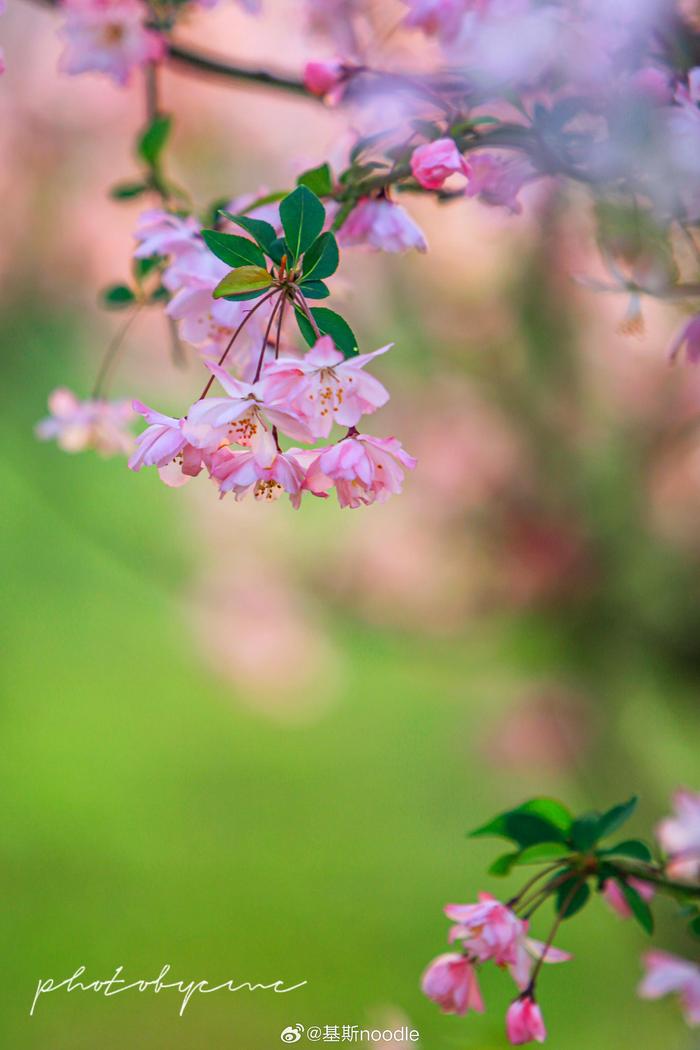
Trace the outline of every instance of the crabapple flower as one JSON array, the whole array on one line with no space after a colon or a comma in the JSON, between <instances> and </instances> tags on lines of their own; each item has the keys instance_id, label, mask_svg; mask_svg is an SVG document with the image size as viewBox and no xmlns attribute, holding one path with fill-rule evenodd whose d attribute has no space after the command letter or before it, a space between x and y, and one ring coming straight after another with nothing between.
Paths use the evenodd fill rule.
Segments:
<instances>
[{"instance_id":1,"label":"crabapple flower","mask_svg":"<svg viewBox=\"0 0 700 1050\"><path fill-rule=\"evenodd\" d=\"M417 461L406 452L396 438L382 439L360 434L343 438L335 445L322 450L309 467L304 487L318 496L326 494L334 484L340 506L353 508L387 500L391 495L401 492L405 469L414 469Z\"/></svg>"},{"instance_id":2,"label":"crabapple flower","mask_svg":"<svg viewBox=\"0 0 700 1050\"><path fill-rule=\"evenodd\" d=\"M50 416L36 425L35 432L40 440L55 440L62 450L71 453L91 448L106 456L130 453L135 440L127 428L135 414L129 402L119 401L113 402L101 399L79 400L73 392L65 388L57 388L48 398Z\"/></svg>"},{"instance_id":3,"label":"crabapple flower","mask_svg":"<svg viewBox=\"0 0 700 1050\"><path fill-rule=\"evenodd\" d=\"M470 160L470 174L465 193L469 197L478 197L482 202L492 205L505 207L513 214L520 214L523 208L518 199L518 195L523 186L534 176L534 170L526 158L503 156L492 153L475 153Z\"/></svg>"},{"instance_id":4,"label":"crabapple flower","mask_svg":"<svg viewBox=\"0 0 700 1050\"><path fill-rule=\"evenodd\" d=\"M475 964L469 958L457 953L445 953L432 961L423 974L421 981L421 988L424 994L437 1003L444 1013L463 1015L470 1011L483 1012L484 1006L478 983Z\"/></svg>"},{"instance_id":5,"label":"crabapple flower","mask_svg":"<svg viewBox=\"0 0 700 1050\"><path fill-rule=\"evenodd\" d=\"M200 235L200 225L191 217L182 217L162 209L150 209L140 214L133 234L138 243L133 255L140 259L148 258L154 255L180 257L189 252L201 250L203 245Z\"/></svg>"},{"instance_id":6,"label":"crabapple flower","mask_svg":"<svg viewBox=\"0 0 700 1050\"><path fill-rule=\"evenodd\" d=\"M367 197L360 200L350 213L338 232L338 242L345 247L365 246L378 251L401 252L414 248L421 252L427 251L427 243L424 235L420 228L408 214L403 207L385 198L372 199Z\"/></svg>"},{"instance_id":7,"label":"crabapple flower","mask_svg":"<svg viewBox=\"0 0 700 1050\"><path fill-rule=\"evenodd\" d=\"M241 451L224 448L215 453L212 459L211 475L218 483L221 496L231 491L239 501L252 490L257 501L275 501L283 492L287 492L296 510L300 505L305 474L304 469L295 457L295 448L284 453L278 449L275 439L269 431L264 430L257 433L249 448Z\"/></svg>"},{"instance_id":8,"label":"crabapple flower","mask_svg":"<svg viewBox=\"0 0 700 1050\"><path fill-rule=\"evenodd\" d=\"M700 878L700 794L686 790L678 790L673 797L675 815L660 822L656 829L656 836L662 848L668 856L667 871L673 877L692 881Z\"/></svg>"},{"instance_id":9,"label":"crabapple flower","mask_svg":"<svg viewBox=\"0 0 700 1050\"><path fill-rule=\"evenodd\" d=\"M631 917L632 912L617 881L613 879L608 879L605 884L602 895L607 902L619 916L625 919ZM649 883L629 876L625 881L641 896L644 901L648 902L654 897L655 891L653 886Z\"/></svg>"},{"instance_id":10,"label":"crabapple flower","mask_svg":"<svg viewBox=\"0 0 700 1050\"><path fill-rule=\"evenodd\" d=\"M163 58L165 46L162 36L147 27L148 9L138 0L63 0L62 6L66 13L66 22L61 32L66 41L66 47L60 59L60 70L70 74L78 74L89 71L100 72L112 77L118 84L125 85L129 80L132 70Z\"/></svg>"},{"instance_id":11,"label":"crabapple flower","mask_svg":"<svg viewBox=\"0 0 700 1050\"><path fill-rule=\"evenodd\" d=\"M471 170L469 165L459 152L453 138L442 138L435 141L427 143L416 148L411 157L411 170L416 181L424 188L430 190L437 190L441 188L448 177L458 172L468 176Z\"/></svg>"},{"instance_id":12,"label":"crabapple flower","mask_svg":"<svg viewBox=\"0 0 700 1050\"><path fill-rule=\"evenodd\" d=\"M331 104L337 104L342 98L350 76L354 68L337 59L308 61L304 69L303 79L306 87L312 94L325 99Z\"/></svg>"},{"instance_id":13,"label":"crabapple flower","mask_svg":"<svg viewBox=\"0 0 700 1050\"><path fill-rule=\"evenodd\" d=\"M519 919L509 907L488 894L481 893L477 904L451 904L444 907L445 914L458 924L450 930L449 943L459 940L468 954L481 962L490 960L499 966L507 968L518 987L522 989L528 985L532 969L532 961L538 959L546 963L559 963L571 960L570 954L542 943L527 936L529 924L526 920Z\"/></svg>"},{"instance_id":14,"label":"crabapple flower","mask_svg":"<svg viewBox=\"0 0 700 1050\"><path fill-rule=\"evenodd\" d=\"M539 1007L530 995L525 995L512 1002L506 1014L506 1030L509 1041L514 1045L521 1045L531 1041L544 1042L546 1038L546 1031L541 1012Z\"/></svg>"},{"instance_id":15,"label":"crabapple flower","mask_svg":"<svg viewBox=\"0 0 700 1050\"><path fill-rule=\"evenodd\" d=\"M197 476L201 471L205 457L201 448L194 447L187 439L183 432L184 419L178 419L161 414L138 401L133 401L133 408L142 415L150 425L137 439L137 447L128 464L130 469L137 472L144 466L156 466L162 481L170 487L179 487L190 477Z\"/></svg>"},{"instance_id":16,"label":"crabapple flower","mask_svg":"<svg viewBox=\"0 0 700 1050\"><path fill-rule=\"evenodd\" d=\"M686 359L689 363L694 365L700 363L700 314L696 314L688 320L684 324L674 338L669 348L669 357L672 361L676 359L680 353L684 351Z\"/></svg>"},{"instance_id":17,"label":"crabapple flower","mask_svg":"<svg viewBox=\"0 0 700 1050\"><path fill-rule=\"evenodd\" d=\"M646 969L645 975L637 990L640 998L654 1000L675 992L679 995L682 1009L686 1023L690 1026L700 1026L700 966L688 960L663 951L656 950L646 953L643 957L643 963Z\"/></svg>"},{"instance_id":18,"label":"crabapple flower","mask_svg":"<svg viewBox=\"0 0 700 1050\"><path fill-rule=\"evenodd\" d=\"M265 391L269 405L288 407L292 415L305 419L314 438L328 438L334 422L347 427L354 427L362 416L382 407L389 399L389 394L379 381L364 371L364 366L376 357L388 351L393 343L367 354L359 355L347 359L335 347L330 336L322 336L302 359L283 358L268 364L264 374Z\"/></svg>"},{"instance_id":19,"label":"crabapple flower","mask_svg":"<svg viewBox=\"0 0 700 1050\"><path fill-rule=\"evenodd\" d=\"M206 398L195 403L189 411L183 430L186 436L194 443L220 443L225 440L249 447L259 434L267 430L266 422L295 440L306 441L312 440L312 434L304 419L296 415L293 409L286 404L278 405L269 399L265 380L252 384L240 381L231 376L224 368L213 364L206 365L223 387L228 396L223 398Z\"/></svg>"}]
</instances>

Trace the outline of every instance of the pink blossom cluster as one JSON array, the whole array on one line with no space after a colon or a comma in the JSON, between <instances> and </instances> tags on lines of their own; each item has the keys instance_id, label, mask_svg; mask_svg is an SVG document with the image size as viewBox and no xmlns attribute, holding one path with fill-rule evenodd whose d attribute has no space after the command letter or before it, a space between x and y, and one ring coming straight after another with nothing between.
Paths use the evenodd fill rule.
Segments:
<instances>
[{"instance_id":1,"label":"pink blossom cluster","mask_svg":"<svg viewBox=\"0 0 700 1050\"><path fill-rule=\"evenodd\" d=\"M134 439L128 428L135 416L132 406L126 401L110 401L99 398L80 400L72 391L60 387L52 392L48 400L50 416L36 425L36 435L42 440L55 440L62 450L71 453L93 449L105 456L130 453L134 445Z\"/></svg>"},{"instance_id":2,"label":"pink blossom cluster","mask_svg":"<svg viewBox=\"0 0 700 1050\"><path fill-rule=\"evenodd\" d=\"M181 419L163 415L136 401L134 405L150 425L140 436L128 466L137 471L144 466L156 466L164 483L175 487L206 469L222 496L231 492L238 501L252 491L256 499L270 501L285 493L297 509L305 492L325 499L334 487L340 506L353 508L385 500L401 491L405 470L415 468L415 461L395 438L383 439L357 432L356 425L362 417L385 404L389 396L382 383L364 371L367 364L390 347L345 359L328 336L323 336L303 358L281 357L264 366L260 379L251 383L236 379L221 366L209 363L208 368L223 388L225 397L201 397ZM278 437L310 443L328 438L334 423L347 428L347 434L334 444L304 449L295 446L283 450Z\"/></svg>"},{"instance_id":3,"label":"pink blossom cluster","mask_svg":"<svg viewBox=\"0 0 700 1050\"><path fill-rule=\"evenodd\" d=\"M546 1034L541 1012L534 998L533 969L534 962L557 963L571 959L569 954L529 937L529 921L518 917L512 908L483 892L475 904L451 904L444 907L445 915L456 923L449 932L448 939L450 943L460 942L460 951L446 953L436 958L428 967L422 977L422 991L437 1003L445 1013L465 1014L470 1010L482 1012L484 1007L477 976L479 966L490 961L509 972L520 992L509 1008L506 1019L506 1031L510 1042L517 1045L531 1041L543 1042Z\"/></svg>"},{"instance_id":4,"label":"pink blossom cluster","mask_svg":"<svg viewBox=\"0 0 700 1050\"><path fill-rule=\"evenodd\" d=\"M137 246L134 255L138 260L162 255L167 263L162 276L163 284L171 296L165 313L178 324L180 338L195 347L204 359L218 359L243 320L248 320L227 359L242 379L251 379L255 371L257 355L271 311L269 304L264 304L252 314L252 303L213 298L211 293L230 269L207 248L200 234L202 226L193 217L183 217L163 209L152 209L140 215L135 232ZM268 206L250 212L251 218L262 218L279 228L278 208ZM239 198L230 205L232 210L244 207L248 200Z\"/></svg>"},{"instance_id":5,"label":"pink blossom cluster","mask_svg":"<svg viewBox=\"0 0 700 1050\"><path fill-rule=\"evenodd\" d=\"M70 74L96 72L105 74L121 85L127 84L133 70L162 58L165 52L165 43L162 34L149 27L149 7L141 0L62 0L62 7L66 17L61 33L65 41L65 48L60 60L60 70Z\"/></svg>"},{"instance_id":6,"label":"pink blossom cluster","mask_svg":"<svg viewBox=\"0 0 700 1050\"><path fill-rule=\"evenodd\" d=\"M695 882L700 881L700 793L682 789L673 795L674 814L660 822L656 829L656 836L667 857L666 871L673 878Z\"/></svg>"}]
</instances>

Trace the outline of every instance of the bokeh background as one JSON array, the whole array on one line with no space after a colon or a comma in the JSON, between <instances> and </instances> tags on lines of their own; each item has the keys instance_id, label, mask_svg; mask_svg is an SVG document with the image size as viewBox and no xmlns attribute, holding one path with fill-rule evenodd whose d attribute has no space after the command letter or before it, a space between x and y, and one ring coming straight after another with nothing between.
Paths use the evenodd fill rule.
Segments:
<instances>
[{"instance_id":1,"label":"bokeh background","mask_svg":"<svg viewBox=\"0 0 700 1050\"><path fill-rule=\"evenodd\" d=\"M105 187L134 172L129 146L143 119L141 90L120 91L95 77L60 78L55 17L17 1L1 24L9 70L0 83L0 295L3 349L2 475L2 765L2 1045L26 1049L273 1047L287 1024L415 1024L428 1050L501 1047L510 982L499 974L483 975L489 1011L483 1018L447 1019L418 992L419 973L446 940L442 903L506 889L483 874L499 843L467 841L464 831L532 794L553 794L575 807L605 806L639 792L638 831L662 816L675 785L698 786L698 695L700 688L700 381L690 370L667 366L663 347L680 317L670 309L646 305L644 334L621 333L625 302L596 296L571 278L597 266L586 199L549 185L535 192L521 217L510 218L474 202L407 205L430 236L431 260L348 254L334 287L367 350L394 338L398 348L376 365L394 397L370 429L398 435L421 462L401 498L367 510L341 513L331 502L304 506L220 503L206 484L166 491L153 473L130 475L123 461L69 456L35 441L32 428L56 384L88 394L102 352L120 321L97 308L98 287L126 277L138 204L110 203ZM346 130L346 118L313 104L168 73L163 84L165 106L177 113L174 171L200 201L290 185L297 171L324 158ZM541 990L553 1047L682 1050L694 1045L673 1003L636 1003L643 935L597 902L563 928L558 941L577 961L546 972ZM196 997L180 1019L175 994L102 996L55 993L28 1012L38 978L63 979L85 964L90 979L107 978L119 964L133 980L154 978L166 962L179 979L309 982L300 993ZM298 67L309 51L294 4L279 0L260 22L223 7L182 32L236 56ZM112 392L175 410L202 384L198 360L173 371L163 317L141 320L127 343ZM662 913L657 943L682 954L692 949Z\"/></svg>"}]
</instances>

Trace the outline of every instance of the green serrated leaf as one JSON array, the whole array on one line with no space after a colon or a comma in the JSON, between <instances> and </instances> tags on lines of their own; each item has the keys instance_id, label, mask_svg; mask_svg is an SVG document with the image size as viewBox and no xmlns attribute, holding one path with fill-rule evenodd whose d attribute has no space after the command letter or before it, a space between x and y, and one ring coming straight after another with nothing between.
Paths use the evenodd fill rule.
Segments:
<instances>
[{"instance_id":1,"label":"green serrated leaf","mask_svg":"<svg viewBox=\"0 0 700 1050\"><path fill-rule=\"evenodd\" d=\"M242 266L233 270L222 279L212 293L215 299L263 291L273 285L273 278L264 268L256 266Z\"/></svg>"},{"instance_id":2,"label":"green serrated leaf","mask_svg":"<svg viewBox=\"0 0 700 1050\"><path fill-rule=\"evenodd\" d=\"M297 178L297 186L307 186L316 196L321 197L331 195L333 188L333 182L331 169L328 163L323 163L317 167L306 171Z\"/></svg>"},{"instance_id":3,"label":"green serrated leaf","mask_svg":"<svg viewBox=\"0 0 700 1050\"><path fill-rule=\"evenodd\" d=\"M172 126L172 118L168 115L158 115L151 123L141 136L138 142L138 152L140 156L149 166L154 167L158 165L160 155L167 142Z\"/></svg>"},{"instance_id":4,"label":"green serrated leaf","mask_svg":"<svg viewBox=\"0 0 700 1050\"><path fill-rule=\"evenodd\" d=\"M600 855L608 857L626 857L648 863L654 859L651 851L647 844L640 840L626 840L599 851Z\"/></svg>"},{"instance_id":5,"label":"green serrated leaf","mask_svg":"<svg viewBox=\"0 0 700 1050\"><path fill-rule=\"evenodd\" d=\"M123 309L133 304L136 298L135 293L127 285L121 284L115 284L107 288L101 293L101 297L103 305L111 309Z\"/></svg>"},{"instance_id":6,"label":"green serrated leaf","mask_svg":"<svg viewBox=\"0 0 700 1050\"><path fill-rule=\"evenodd\" d=\"M264 269L265 259L262 250L255 242L241 236L222 233L214 230L202 230L202 236L209 249L221 260L231 267L248 266L256 266Z\"/></svg>"},{"instance_id":7,"label":"green serrated leaf","mask_svg":"<svg viewBox=\"0 0 700 1050\"><path fill-rule=\"evenodd\" d=\"M277 234L273 226L269 223L263 220L251 218L245 215L235 215L229 212L224 209L220 209L221 214L225 216L230 221L239 226L251 235L260 247L269 254L269 248L277 239Z\"/></svg>"},{"instance_id":8,"label":"green serrated leaf","mask_svg":"<svg viewBox=\"0 0 700 1050\"><path fill-rule=\"evenodd\" d=\"M616 880L633 915L641 927L650 935L654 932L654 920L653 915L649 906L635 889L623 877Z\"/></svg>"},{"instance_id":9,"label":"green serrated leaf","mask_svg":"<svg viewBox=\"0 0 700 1050\"><path fill-rule=\"evenodd\" d=\"M335 273L339 264L339 251L336 239L332 232L326 232L321 234L305 253L303 261L303 271L304 279L307 280L312 277L316 280L326 279Z\"/></svg>"},{"instance_id":10,"label":"green serrated leaf","mask_svg":"<svg viewBox=\"0 0 700 1050\"><path fill-rule=\"evenodd\" d=\"M330 336L338 349L348 358L357 354L357 340L352 330L346 321L338 314L332 310L322 307L311 307L311 313L321 334ZM318 337L306 316L300 309L294 308L299 328L308 345L314 347Z\"/></svg>"},{"instance_id":11,"label":"green serrated leaf","mask_svg":"<svg viewBox=\"0 0 700 1050\"><path fill-rule=\"evenodd\" d=\"M314 300L319 300L328 298L330 294L328 287L321 280L303 281L299 286L306 298Z\"/></svg>"},{"instance_id":12,"label":"green serrated leaf","mask_svg":"<svg viewBox=\"0 0 700 1050\"><path fill-rule=\"evenodd\" d=\"M558 887L556 895L556 909L563 919L570 918L581 910L586 904L590 897L590 889L587 883L582 883L575 889L576 885L580 880L580 876L572 876L572 878L563 883Z\"/></svg>"},{"instance_id":13,"label":"green serrated leaf","mask_svg":"<svg viewBox=\"0 0 700 1050\"><path fill-rule=\"evenodd\" d=\"M145 193L149 188L147 184L142 181L126 181L112 186L109 192L111 198L115 200L124 200L133 199Z\"/></svg>"},{"instance_id":14,"label":"green serrated leaf","mask_svg":"<svg viewBox=\"0 0 700 1050\"><path fill-rule=\"evenodd\" d=\"M325 209L316 195L306 186L300 186L280 202L280 214L286 241L292 256L292 261L296 262L310 247L322 231L325 220Z\"/></svg>"},{"instance_id":15,"label":"green serrated leaf","mask_svg":"<svg viewBox=\"0 0 700 1050\"><path fill-rule=\"evenodd\" d=\"M570 847L563 843L557 842L541 842L525 848L518 854L514 864L519 865L535 864L553 860L558 860L568 856L572 853Z\"/></svg>"},{"instance_id":16,"label":"green serrated leaf","mask_svg":"<svg viewBox=\"0 0 700 1050\"><path fill-rule=\"evenodd\" d=\"M519 855L518 851L504 854L495 859L488 869L489 874L500 877L505 876L509 874L513 866L517 862Z\"/></svg>"}]
</instances>

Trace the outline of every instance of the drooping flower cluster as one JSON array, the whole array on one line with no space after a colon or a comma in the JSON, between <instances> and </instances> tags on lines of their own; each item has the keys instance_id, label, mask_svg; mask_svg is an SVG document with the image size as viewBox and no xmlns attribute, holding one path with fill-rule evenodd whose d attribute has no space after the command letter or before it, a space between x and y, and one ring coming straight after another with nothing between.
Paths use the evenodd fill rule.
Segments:
<instances>
[{"instance_id":1,"label":"drooping flower cluster","mask_svg":"<svg viewBox=\"0 0 700 1050\"><path fill-rule=\"evenodd\" d=\"M648 935L653 932L654 920L650 905L656 893L668 893L685 905L680 913L689 924L689 933L700 938L700 823L700 795L686 790L675 793L675 815L659 824L656 835L667 857L659 863L644 840L628 839L609 845L604 841L630 817L636 806L636 797L602 812L585 813L576 819L559 801L536 798L500 815L471 833L476 836L489 835L507 838L515 849L496 860L489 872L503 876L522 864L541 866L507 905L484 893L475 904L446 906L445 914L456 923L449 935L450 943L459 942L460 951L447 953L434 960L422 976L422 990L447 1013L463 1014L484 1009L477 976L479 966L488 961L508 970L521 992L506 1012L506 1034L514 1045L546 1040L545 1024L534 994L542 963L563 961L571 957L551 946L561 923L583 911L591 897L591 885L623 918L634 918ZM657 950L644 954L645 976L639 988L640 997L653 1000L672 993L678 994L687 1024L700 1025L700 964ZM555 901L556 918L545 944L528 938L529 918L550 897Z\"/></svg>"},{"instance_id":2,"label":"drooping flower cluster","mask_svg":"<svg viewBox=\"0 0 700 1050\"><path fill-rule=\"evenodd\" d=\"M405 471L416 464L395 438L381 439L357 431L361 419L384 405L390 399L386 388L364 368L391 346L366 354L357 353L355 336L343 318L327 308L310 308L307 298L325 298L328 293L324 281L336 271L339 257L335 236L324 228L327 215L318 197L305 186L300 186L263 219L259 214L223 212L229 223L245 230L246 237L217 230L201 230L194 221L163 212L152 212L143 217L138 232L140 258L166 259L162 282L172 295L168 310L180 323L183 336L210 354L212 343L220 353L218 364L206 361L211 377L198 400L179 418L163 415L137 401L134 406L149 422L128 465L135 471L154 465L167 485L177 486L206 469L222 496L230 492L239 500L252 491L256 499L269 501L286 492L295 507L299 507L304 491L324 499L334 487L341 507L353 508L382 501L401 490ZM282 340L285 312L294 317L310 348L304 356L289 353ZM337 442L311 448L283 448L279 438L310 444L328 440L335 426L346 429ZM242 368L237 340L247 330L248 346L256 349ZM237 365L240 379L222 366L230 356ZM208 396L214 380L223 387L224 397ZM258 326L251 338L249 324L259 313Z\"/></svg>"},{"instance_id":3,"label":"drooping flower cluster","mask_svg":"<svg viewBox=\"0 0 700 1050\"><path fill-rule=\"evenodd\" d=\"M513 1044L525 1043L533 1039L542 1042L546 1034L540 1011L534 999L533 970L536 962L557 963L569 960L571 955L528 936L529 922L521 918L509 906L482 892L476 904L448 905L444 909L446 916L455 922L448 936L450 943L460 942L461 951L442 954L430 964L422 977L422 988L425 994L437 1002L445 1013L465 1014L471 1009L481 1013L484 1008L477 977L478 966L491 960L500 968L508 969L521 994L512 1002L506 1020L507 1035Z\"/></svg>"},{"instance_id":4,"label":"drooping flower cluster","mask_svg":"<svg viewBox=\"0 0 700 1050\"><path fill-rule=\"evenodd\" d=\"M358 433L355 427L361 417L387 402L389 394L378 380L364 372L364 365L390 347L346 360L326 335L301 359L279 359L264 367L261 379L253 384L238 381L217 364L208 366L225 391L226 397L200 398L181 419L164 416L139 403L134 406L151 424L138 439L138 448L128 464L135 471L144 466L156 466L166 484L177 486L206 467L222 496L230 492L239 500L252 491L257 500L273 500L286 491L293 505L298 508L304 491L324 498L334 486L341 507L356 507L382 501L401 490L405 469L413 469L415 462L395 439L381 439ZM334 423L348 427L348 434L334 445L303 450L295 446L283 452L278 436L309 442L328 437Z\"/></svg>"}]
</instances>

